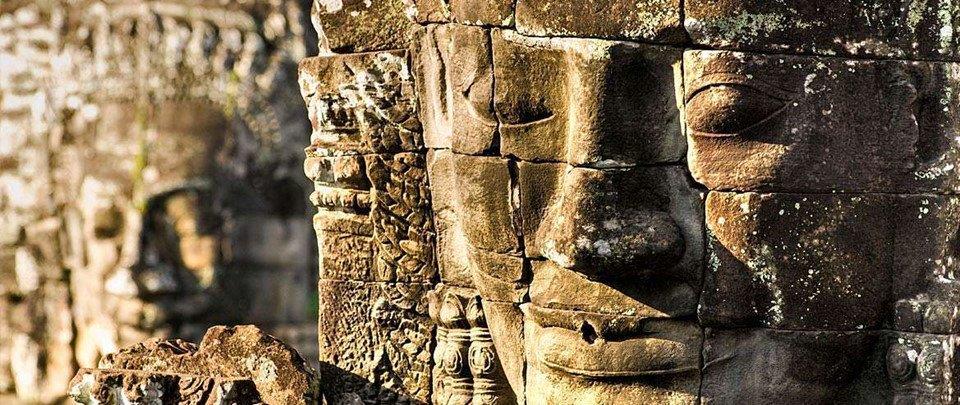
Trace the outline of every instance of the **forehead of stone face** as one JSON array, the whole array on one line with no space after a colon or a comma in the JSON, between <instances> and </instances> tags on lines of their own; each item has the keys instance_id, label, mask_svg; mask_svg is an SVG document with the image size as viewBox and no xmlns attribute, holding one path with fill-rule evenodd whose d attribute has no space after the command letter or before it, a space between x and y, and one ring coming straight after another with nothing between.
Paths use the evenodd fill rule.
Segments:
<instances>
[{"instance_id":1,"label":"forehead of stone face","mask_svg":"<svg viewBox=\"0 0 960 405\"><path fill-rule=\"evenodd\" d=\"M682 24L682 0L591 0L588 7L581 1L518 0L516 4L517 29L524 34L534 36L558 36L620 38L670 43L680 43L686 39Z\"/></svg>"},{"instance_id":2,"label":"forehead of stone face","mask_svg":"<svg viewBox=\"0 0 960 405\"><path fill-rule=\"evenodd\" d=\"M611 165L677 161L682 157L685 145L681 133L675 90L680 58L679 50L611 41L587 39L548 39L524 37L509 31L493 31L494 76L496 80L494 100L495 111L501 122L501 153L525 160L556 161L578 164Z\"/></svg>"},{"instance_id":3,"label":"forehead of stone face","mask_svg":"<svg viewBox=\"0 0 960 405\"><path fill-rule=\"evenodd\" d=\"M951 63L861 60L813 57L748 54L723 51L691 51L685 54L685 114L690 144L690 166L695 177L712 189L905 191L954 189L957 181L952 173L957 153L957 121L955 84L960 78L960 69Z\"/></svg>"},{"instance_id":4,"label":"forehead of stone face","mask_svg":"<svg viewBox=\"0 0 960 405\"><path fill-rule=\"evenodd\" d=\"M958 36L953 32L958 12L950 0L911 1L899 0L833 1L789 0L774 1L755 0L690 0L685 2L685 25L694 43L720 48L827 55L857 55L914 59L956 59L959 55L957 50Z\"/></svg>"},{"instance_id":5,"label":"forehead of stone face","mask_svg":"<svg viewBox=\"0 0 960 405\"><path fill-rule=\"evenodd\" d=\"M158 105L151 121L148 125L146 163L156 174L156 183L159 188L173 186L178 183L192 179L212 176L214 168L217 164L217 153L222 146L229 130L227 121L221 109L212 103L196 101L167 101Z\"/></svg>"}]
</instances>

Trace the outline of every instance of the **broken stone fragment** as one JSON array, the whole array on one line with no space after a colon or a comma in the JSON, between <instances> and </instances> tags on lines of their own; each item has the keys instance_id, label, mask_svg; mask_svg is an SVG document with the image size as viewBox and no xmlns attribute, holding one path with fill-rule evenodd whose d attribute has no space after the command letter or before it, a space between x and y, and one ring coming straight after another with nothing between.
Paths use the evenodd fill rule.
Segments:
<instances>
[{"instance_id":1,"label":"broken stone fragment","mask_svg":"<svg viewBox=\"0 0 960 405\"><path fill-rule=\"evenodd\" d=\"M79 402L87 392L96 397L107 394L119 386L127 390L131 384L159 385L179 384L177 389L164 387L172 393L192 394L187 388L205 384L250 392L247 383L230 383L228 388L223 381L228 380L250 381L263 402L270 404L317 404L320 400L319 382L316 373L293 348L252 326L218 327L209 328L199 346L179 340L150 340L105 356L99 364L99 371L82 370L74 380L75 399ZM185 380L177 375L197 376Z\"/></svg>"},{"instance_id":2,"label":"broken stone fragment","mask_svg":"<svg viewBox=\"0 0 960 405\"><path fill-rule=\"evenodd\" d=\"M773 1L755 0L687 0L685 4L685 25L694 43L719 48L822 55L850 55L887 58L955 60L960 56L960 38L954 31L960 12L950 0L915 1L909 0L827 1L790 0Z\"/></svg>"},{"instance_id":3,"label":"broken stone fragment","mask_svg":"<svg viewBox=\"0 0 960 405\"><path fill-rule=\"evenodd\" d=\"M683 2L679 0L597 0L575 1L553 0L517 0L517 30L525 35L538 36L556 36L589 37L637 40L645 42L676 44L684 43L687 38L681 19L681 10Z\"/></svg>"},{"instance_id":4,"label":"broken stone fragment","mask_svg":"<svg viewBox=\"0 0 960 405\"><path fill-rule=\"evenodd\" d=\"M254 381L247 379L230 379L188 374L149 372L134 370L105 370L81 369L70 383L71 388L70 395L75 402L86 405L118 405L131 403L150 404L214 405L227 403L241 405L263 404Z\"/></svg>"}]
</instances>

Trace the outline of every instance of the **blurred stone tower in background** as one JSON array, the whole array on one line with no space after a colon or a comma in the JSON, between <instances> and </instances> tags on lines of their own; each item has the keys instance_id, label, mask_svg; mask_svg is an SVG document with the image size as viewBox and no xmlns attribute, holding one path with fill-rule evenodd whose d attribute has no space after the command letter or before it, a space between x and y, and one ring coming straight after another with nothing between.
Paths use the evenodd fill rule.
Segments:
<instances>
[{"instance_id":1,"label":"blurred stone tower in background","mask_svg":"<svg viewBox=\"0 0 960 405\"><path fill-rule=\"evenodd\" d=\"M63 396L77 367L93 367L103 355L150 337L176 336L198 341L209 325L253 323L294 345L309 359L316 358L316 247L309 224L308 182L301 180L302 144L309 134L309 124L297 90L295 62L307 54L316 38L308 24L307 7L297 0L224 1L218 0L102 0L13 1L0 3L0 339L0 393L15 393L20 400L49 402Z\"/></svg>"}]
</instances>

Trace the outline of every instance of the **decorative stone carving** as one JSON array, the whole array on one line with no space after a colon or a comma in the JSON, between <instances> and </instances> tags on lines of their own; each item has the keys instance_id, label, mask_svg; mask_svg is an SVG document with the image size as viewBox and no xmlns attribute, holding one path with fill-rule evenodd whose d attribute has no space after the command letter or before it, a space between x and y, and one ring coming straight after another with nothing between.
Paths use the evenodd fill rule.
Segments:
<instances>
[{"instance_id":1,"label":"decorative stone carving","mask_svg":"<svg viewBox=\"0 0 960 405\"><path fill-rule=\"evenodd\" d=\"M518 402L508 382L487 324L480 295L474 290L440 285L430 294L430 317L437 324L436 335L436 345L433 355L433 402L440 404L510 404Z\"/></svg>"},{"instance_id":2,"label":"decorative stone carving","mask_svg":"<svg viewBox=\"0 0 960 405\"><path fill-rule=\"evenodd\" d=\"M434 252L435 243L430 191L427 185L427 163L407 52L392 51L343 56L318 57L305 60L300 65L301 88L313 125L312 144L307 150L306 172L316 187L312 199L319 209L314 221L321 250L319 317L321 370L325 397L335 403L362 401L369 403L427 402L431 394L431 357L434 326L427 314L426 294L432 287L437 275Z\"/></svg>"}]
</instances>

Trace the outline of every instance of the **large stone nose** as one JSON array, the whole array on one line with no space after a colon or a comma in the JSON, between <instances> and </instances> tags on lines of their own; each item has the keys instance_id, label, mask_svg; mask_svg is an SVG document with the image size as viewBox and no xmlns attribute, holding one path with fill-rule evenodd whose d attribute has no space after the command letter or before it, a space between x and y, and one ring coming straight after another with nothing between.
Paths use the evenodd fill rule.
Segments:
<instances>
[{"instance_id":1,"label":"large stone nose","mask_svg":"<svg viewBox=\"0 0 960 405\"><path fill-rule=\"evenodd\" d=\"M538 232L543 255L560 266L573 270L592 278L613 278L650 276L674 267L684 254L684 240L679 227L663 207L669 203L653 193L644 194L634 186L636 173L626 170L604 170L570 167L565 174L562 187Z\"/></svg>"}]
</instances>

